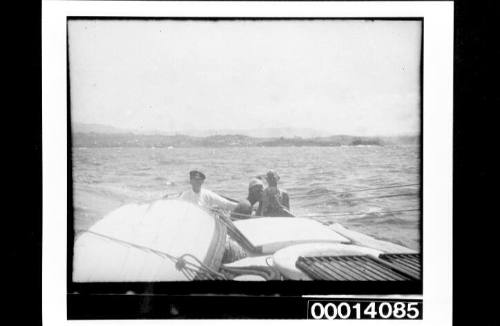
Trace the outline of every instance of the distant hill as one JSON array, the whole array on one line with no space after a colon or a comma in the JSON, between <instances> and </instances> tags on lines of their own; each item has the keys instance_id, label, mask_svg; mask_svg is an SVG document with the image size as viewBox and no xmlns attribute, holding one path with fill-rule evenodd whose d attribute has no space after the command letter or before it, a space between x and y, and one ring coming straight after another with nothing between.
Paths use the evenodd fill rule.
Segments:
<instances>
[{"instance_id":1,"label":"distant hill","mask_svg":"<svg viewBox=\"0 0 500 326\"><path fill-rule=\"evenodd\" d=\"M386 144L396 144L419 145L420 143L420 136L410 135L406 135L402 136L386 137L381 137L381 140Z\"/></svg>"},{"instance_id":2,"label":"distant hill","mask_svg":"<svg viewBox=\"0 0 500 326\"><path fill-rule=\"evenodd\" d=\"M305 128L258 128L244 130L228 129L196 130L172 131L171 132L154 130L137 130L118 128L111 126L100 124L75 123L71 126L74 133L90 133L113 134L130 133L138 135L162 135L166 136L183 135L195 137L205 137L231 135L239 135L258 138L274 138L283 137L287 138L300 137L304 138L325 137L330 135L323 131Z\"/></svg>"},{"instance_id":3,"label":"distant hill","mask_svg":"<svg viewBox=\"0 0 500 326\"><path fill-rule=\"evenodd\" d=\"M419 139L417 136L409 137L362 137L342 135L337 136L308 138L296 137L291 138L283 137L274 137L262 138L236 134L230 135L216 135L204 137L198 137L187 135L150 135L127 133L111 133L113 132L100 133L92 131L92 132L74 132L72 142L75 147L248 147L261 146L265 147L286 146L347 146L374 145L378 146L398 144L419 144Z\"/></svg>"},{"instance_id":4,"label":"distant hill","mask_svg":"<svg viewBox=\"0 0 500 326\"><path fill-rule=\"evenodd\" d=\"M300 137L304 138L325 137L329 135L329 134L325 132L312 129L304 128L262 128L258 129L254 129L238 130L233 129L203 130L193 130L180 132L183 134L199 137L219 136L226 135L242 135L257 138L277 138L282 137L289 138Z\"/></svg>"}]
</instances>

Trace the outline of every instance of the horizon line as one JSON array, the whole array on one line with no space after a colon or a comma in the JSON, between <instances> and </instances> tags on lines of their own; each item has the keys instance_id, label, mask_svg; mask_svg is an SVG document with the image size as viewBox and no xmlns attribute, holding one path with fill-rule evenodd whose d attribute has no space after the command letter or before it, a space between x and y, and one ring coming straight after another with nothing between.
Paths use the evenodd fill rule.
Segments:
<instances>
[{"instance_id":1,"label":"horizon line","mask_svg":"<svg viewBox=\"0 0 500 326\"><path fill-rule=\"evenodd\" d=\"M97 126L112 129L118 129L115 131L111 130L107 131L75 131L73 132L87 133L110 134L129 134L155 136L180 136L199 137L201 138L213 136L243 136L255 138L321 138L337 136L362 137L402 137L409 136L413 137L421 135L421 131L411 132L410 131L391 134L373 134L365 135L346 133L331 133L327 131L308 127L281 127L271 128L273 127L259 129L255 128L251 129L234 130L229 128L225 130L221 129L184 130L170 131L133 129L97 123L76 122L72 122L72 125ZM281 130L279 129L306 130L324 135L314 136L253 136L248 134L253 132L257 132L260 130ZM209 133L206 135L191 135L194 133Z\"/></svg>"}]
</instances>

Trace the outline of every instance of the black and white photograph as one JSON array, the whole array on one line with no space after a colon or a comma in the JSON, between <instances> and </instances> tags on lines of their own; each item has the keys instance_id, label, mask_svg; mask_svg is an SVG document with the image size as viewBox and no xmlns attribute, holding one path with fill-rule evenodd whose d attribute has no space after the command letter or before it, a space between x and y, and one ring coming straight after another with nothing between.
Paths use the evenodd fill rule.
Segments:
<instances>
[{"instance_id":1,"label":"black and white photograph","mask_svg":"<svg viewBox=\"0 0 500 326\"><path fill-rule=\"evenodd\" d=\"M421 319L426 277L434 283L425 248L436 243L425 233L435 198L427 202L424 172L429 171L423 161L439 151L439 140L429 145L424 117L428 115L424 89L426 57L424 53L424 15L335 15L335 10L319 15L243 14L217 15L217 11L191 15L167 9L160 15L143 6L145 12L93 15L76 7L64 16L65 115L66 173L66 287L68 304L67 319L267 318L256 314L219 313L207 308L196 314L174 303L163 307L143 298L179 296L188 301L204 295L216 300L262 296L301 298L300 310L278 318L301 319ZM119 313L116 308L91 308L81 303L84 297L96 305L112 295L118 298L141 298L141 307ZM330 303L330 309L320 301L333 296L351 298ZM435 148L427 157L426 145Z\"/></svg>"},{"instance_id":2,"label":"black and white photograph","mask_svg":"<svg viewBox=\"0 0 500 326\"><path fill-rule=\"evenodd\" d=\"M133 281L178 281L198 279L261 280L285 279L304 280L420 280L421 163L420 106L421 21L302 20L178 20L82 20L68 21L75 246L72 277L74 282ZM343 268L324 273L315 269L324 264L312 258L320 255L335 261L339 255L377 256L381 254L400 255L386 258L409 268L397 273L373 262L373 274L367 273L364 258L355 257ZM298 257L304 257L303 265L296 266Z\"/></svg>"}]
</instances>

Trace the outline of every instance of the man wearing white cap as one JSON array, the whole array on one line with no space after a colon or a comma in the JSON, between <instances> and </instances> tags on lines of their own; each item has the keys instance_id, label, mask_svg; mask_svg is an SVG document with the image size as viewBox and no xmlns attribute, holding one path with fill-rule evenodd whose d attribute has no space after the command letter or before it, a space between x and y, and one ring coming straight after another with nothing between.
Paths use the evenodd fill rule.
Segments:
<instances>
[{"instance_id":1,"label":"man wearing white cap","mask_svg":"<svg viewBox=\"0 0 500 326\"><path fill-rule=\"evenodd\" d=\"M211 191L207 189L202 188L202 185L206 177L202 172L195 170L189 172L190 178L190 183L192 188L183 192L180 197L180 199L193 203L202 207L209 208L218 207L230 211L234 210L238 205L238 203L230 201Z\"/></svg>"},{"instance_id":2,"label":"man wearing white cap","mask_svg":"<svg viewBox=\"0 0 500 326\"><path fill-rule=\"evenodd\" d=\"M218 207L229 211L233 211L238 206L238 202L232 202L209 190L202 188L202 185L206 177L201 171L193 170L189 172L191 189L185 191L180 195L180 199L193 203L202 207L209 208ZM246 252L238 243L227 236L224 255L222 261L224 263L229 263L247 256Z\"/></svg>"}]
</instances>

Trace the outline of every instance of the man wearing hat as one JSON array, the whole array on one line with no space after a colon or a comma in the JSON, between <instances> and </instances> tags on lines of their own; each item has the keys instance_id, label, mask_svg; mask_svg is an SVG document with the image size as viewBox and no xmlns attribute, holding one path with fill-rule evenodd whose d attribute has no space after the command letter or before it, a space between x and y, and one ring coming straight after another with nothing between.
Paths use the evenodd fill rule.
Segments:
<instances>
[{"instance_id":1,"label":"man wearing hat","mask_svg":"<svg viewBox=\"0 0 500 326\"><path fill-rule=\"evenodd\" d=\"M179 198L206 208L219 207L223 209L231 211L235 209L238 204L230 201L207 189L202 188L202 184L203 184L206 177L201 171L193 170L189 172L190 179L191 189L184 191Z\"/></svg>"},{"instance_id":2,"label":"man wearing hat","mask_svg":"<svg viewBox=\"0 0 500 326\"><path fill-rule=\"evenodd\" d=\"M264 183L261 179L255 178L250 181L248 190L248 194L247 198L239 202L238 206L236 208L233 212L233 215L237 218L243 218L247 215L252 215L253 211L253 206L257 203L260 205L262 199L262 195L264 190Z\"/></svg>"},{"instance_id":3,"label":"man wearing hat","mask_svg":"<svg viewBox=\"0 0 500 326\"><path fill-rule=\"evenodd\" d=\"M238 205L238 203L230 201L209 190L202 188L202 185L206 177L201 171L193 170L189 172L191 189L185 191L181 194L180 198L187 201L206 208L219 207L232 212ZM225 247L224 255L222 259L222 263L229 263L239 259L245 258L247 255L245 251L238 243L227 236Z\"/></svg>"},{"instance_id":4,"label":"man wearing hat","mask_svg":"<svg viewBox=\"0 0 500 326\"><path fill-rule=\"evenodd\" d=\"M262 195L262 203L259 208L257 215L262 216L294 216L290 211L289 197L286 191L279 189L277 184L280 177L275 171L271 170L266 173L266 179L268 186L264 191Z\"/></svg>"}]
</instances>

